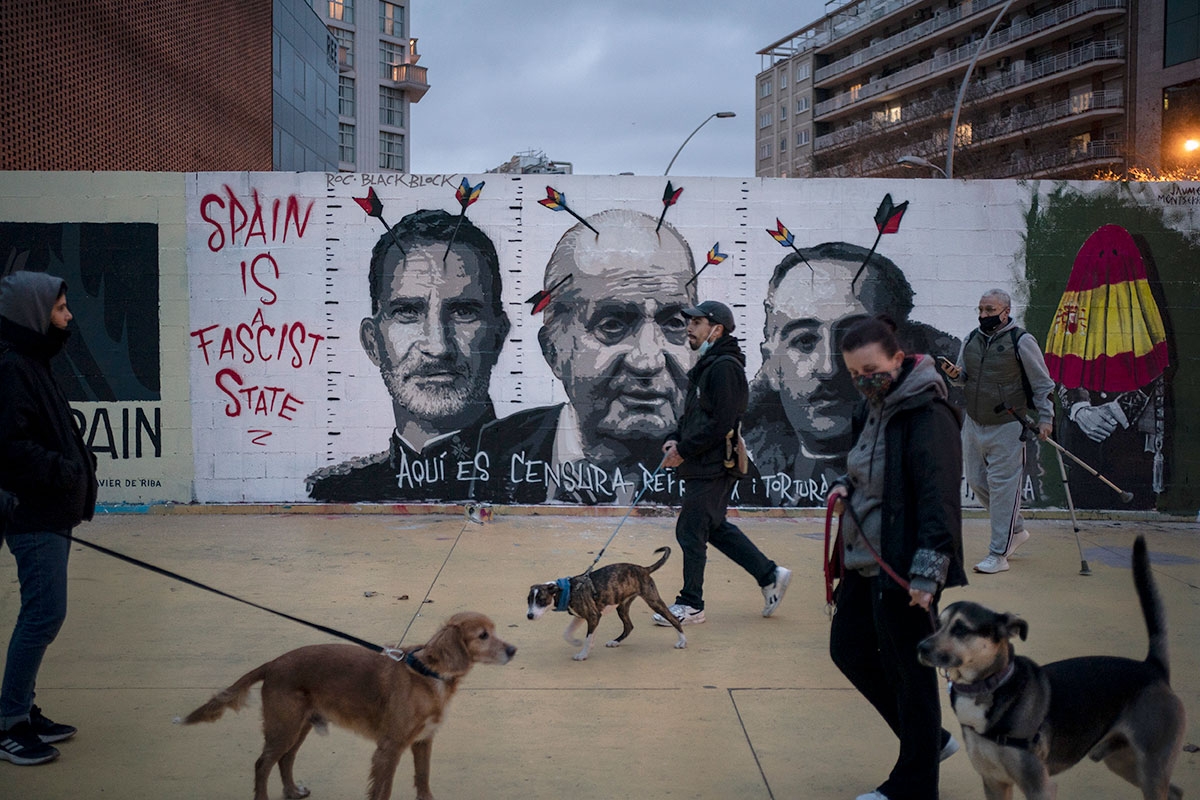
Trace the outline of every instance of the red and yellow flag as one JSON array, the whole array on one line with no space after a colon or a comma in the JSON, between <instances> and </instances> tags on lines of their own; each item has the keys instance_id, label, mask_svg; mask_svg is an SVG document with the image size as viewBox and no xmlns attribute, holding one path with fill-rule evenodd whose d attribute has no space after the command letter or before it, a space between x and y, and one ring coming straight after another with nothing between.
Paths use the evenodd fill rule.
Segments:
<instances>
[{"instance_id":1,"label":"red and yellow flag","mask_svg":"<svg viewBox=\"0 0 1200 800\"><path fill-rule=\"evenodd\" d=\"M1130 391L1146 386L1161 374L1168 364L1165 330L1159 310L1150 290L1142 257L1132 236L1121 226L1110 224L1097 229L1085 242L1078 253L1047 337L1045 359L1051 378L1067 388L1084 388L1096 391L1119 392Z\"/></svg>"}]
</instances>

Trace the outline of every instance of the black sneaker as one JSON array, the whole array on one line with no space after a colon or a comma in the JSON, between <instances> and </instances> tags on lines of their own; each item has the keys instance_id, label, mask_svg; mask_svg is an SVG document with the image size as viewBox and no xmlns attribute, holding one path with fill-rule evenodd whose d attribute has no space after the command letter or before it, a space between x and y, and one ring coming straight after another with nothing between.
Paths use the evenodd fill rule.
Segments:
<instances>
[{"instance_id":1,"label":"black sneaker","mask_svg":"<svg viewBox=\"0 0 1200 800\"><path fill-rule=\"evenodd\" d=\"M52 761L59 756L59 750L42 741L34 731L29 722L23 721L0 733L0 759L6 760L18 765L35 765Z\"/></svg>"},{"instance_id":2,"label":"black sneaker","mask_svg":"<svg viewBox=\"0 0 1200 800\"><path fill-rule=\"evenodd\" d=\"M53 743L66 740L74 736L77 732L77 728L69 725L57 723L44 716L37 705L32 705L30 712L30 725L43 743Z\"/></svg>"}]
</instances>

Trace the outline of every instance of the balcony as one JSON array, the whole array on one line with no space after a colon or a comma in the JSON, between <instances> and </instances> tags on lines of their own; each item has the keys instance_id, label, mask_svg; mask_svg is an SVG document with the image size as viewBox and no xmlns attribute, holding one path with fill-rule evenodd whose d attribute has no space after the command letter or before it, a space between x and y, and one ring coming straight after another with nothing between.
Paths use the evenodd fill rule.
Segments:
<instances>
[{"instance_id":1,"label":"balcony","mask_svg":"<svg viewBox=\"0 0 1200 800\"><path fill-rule=\"evenodd\" d=\"M1018 86L1030 84L1049 76L1073 70L1093 62L1116 60L1124 58L1124 46L1121 40L1103 40L1073 49L1063 54L1040 59L1031 66L1020 61L998 76L978 83L988 94ZM932 80L971 57L975 45L967 45L947 53L823 101L814 107L814 118L819 119L888 92L899 91L899 87L914 84L923 79Z\"/></svg>"},{"instance_id":2,"label":"balcony","mask_svg":"<svg viewBox=\"0 0 1200 800\"><path fill-rule=\"evenodd\" d=\"M813 83L818 86L830 79L884 57L895 57L896 52L907 45L940 31L944 32L964 19L979 12L1002 4L1006 0L982 0L973 4L967 3L940 13L933 18L816 70ZM1047 31L1098 12L1107 12L1106 17L1124 12L1128 0L1073 0L1034 17L1021 20L994 34L989 38L983 52L999 49L1019 40ZM968 60L978 43L969 43L960 48L969 50Z\"/></svg>"},{"instance_id":3,"label":"balcony","mask_svg":"<svg viewBox=\"0 0 1200 800\"><path fill-rule=\"evenodd\" d=\"M430 88L427 78L427 68L413 64L393 64L390 68L391 73L390 78L396 87L405 91L410 102L417 103Z\"/></svg>"},{"instance_id":4,"label":"balcony","mask_svg":"<svg viewBox=\"0 0 1200 800\"><path fill-rule=\"evenodd\" d=\"M1094 170L1120 163L1124 157L1123 141L1117 137L1093 142L1089 142L1086 147L1073 147L1031 156L1012 158L1008 164L1002 164L990 171L987 177L998 178L1021 176L1037 178L1058 176L1065 170Z\"/></svg>"}]
</instances>

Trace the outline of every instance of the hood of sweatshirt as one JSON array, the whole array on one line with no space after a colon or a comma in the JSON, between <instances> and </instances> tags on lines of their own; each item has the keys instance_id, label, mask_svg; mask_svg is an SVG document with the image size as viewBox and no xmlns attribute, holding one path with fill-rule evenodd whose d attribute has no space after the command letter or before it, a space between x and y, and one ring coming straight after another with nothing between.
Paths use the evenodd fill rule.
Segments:
<instances>
[{"instance_id":1,"label":"hood of sweatshirt","mask_svg":"<svg viewBox=\"0 0 1200 800\"><path fill-rule=\"evenodd\" d=\"M744 368L745 364L745 356L741 349L738 339L732 335L726 334L714 342L706 353L696 363L689 372L689 378L693 380L705 370L707 366L717 359L724 356L734 356Z\"/></svg>"},{"instance_id":2,"label":"hood of sweatshirt","mask_svg":"<svg viewBox=\"0 0 1200 800\"><path fill-rule=\"evenodd\" d=\"M14 324L40 335L46 334L51 326L51 315L57 299L66 289L66 282L61 278L42 272L35 272L22 270L0 279L0 316Z\"/></svg>"},{"instance_id":3,"label":"hood of sweatshirt","mask_svg":"<svg viewBox=\"0 0 1200 800\"><path fill-rule=\"evenodd\" d=\"M898 381L884 398L883 405L885 411L891 412L921 405L935 398L946 399L948 395L946 384L936 369L933 358L924 354L917 354L904 360Z\"/></svg>"}]
</instances>

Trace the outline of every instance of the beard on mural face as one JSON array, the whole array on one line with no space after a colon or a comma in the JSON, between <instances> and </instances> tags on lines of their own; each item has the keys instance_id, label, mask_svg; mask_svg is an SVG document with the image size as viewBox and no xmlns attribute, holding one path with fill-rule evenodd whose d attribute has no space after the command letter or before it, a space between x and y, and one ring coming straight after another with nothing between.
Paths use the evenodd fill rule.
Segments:
<instances>
[{"instance_id":1,"label":"beard on mural face","mask_svg":"<svg viewBox=\"0 0 1200 800\"><path fill-rule=\"evenodd\" d=\"M488 374L474 374L466 359L449 356L442 358L427 358L413 348L396 364L384 362L380 364L381 375L395 402L418 417L430 420L460 415L473 404L487 400Z\"/></svg>"}]
</instances>

